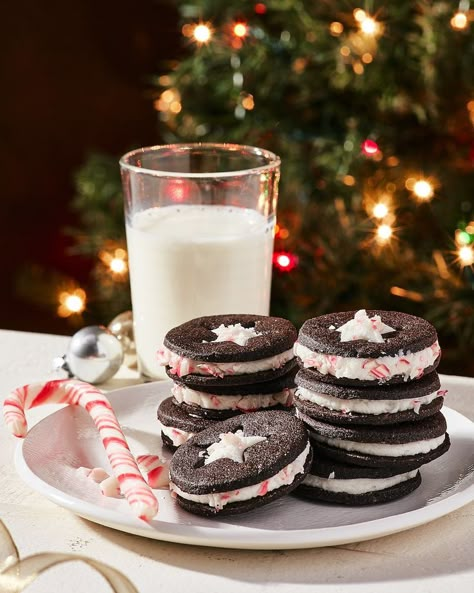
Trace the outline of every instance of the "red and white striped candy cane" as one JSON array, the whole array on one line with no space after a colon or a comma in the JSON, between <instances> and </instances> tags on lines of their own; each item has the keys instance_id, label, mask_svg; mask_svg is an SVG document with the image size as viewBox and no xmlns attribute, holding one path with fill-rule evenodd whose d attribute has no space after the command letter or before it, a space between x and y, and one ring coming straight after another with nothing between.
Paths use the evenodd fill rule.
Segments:
<instances>
[{"instance_id":1,"label":"red and white striped candy cane","mask_svg":"<svg viewBox=\"0 0 474 593\"><path fill-rule=\"evenodd\" d=\"M145 476L147 482L151 488L160 488L167 487L169 483L169 462L162 461L157 455L138 455L136 459L138 466Z\"/></svg>"},{"instance_id":2,"label":"red and white striped candy cane","mask_svg":"<svg viewBox=\"0 0 474 593\"><path fill-rule=\"evenodd\" d=\"M110 403L101 391L87 383L74 380L63 379L40 383L34 383L17 388L6 399L3 407L5 423L13 434L18 437L25 437L28 428L25 414L26 410L43 404L58 403L77 405L85 409L90 415L99 431L101 439L114 474L119 482L121 490L136 515L143 520L150 520L155 516L158 510L158 503L156 498L140 472L135 459L130 450Z\"/></svg>"}]
</instances>

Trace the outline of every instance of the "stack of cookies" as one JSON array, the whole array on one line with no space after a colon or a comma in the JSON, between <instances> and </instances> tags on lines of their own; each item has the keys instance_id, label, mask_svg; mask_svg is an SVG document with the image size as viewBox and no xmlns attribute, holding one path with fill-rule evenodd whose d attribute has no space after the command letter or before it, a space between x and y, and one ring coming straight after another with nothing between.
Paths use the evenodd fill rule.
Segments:
<instances>
[{"instance_id":1,"label":"stack of cookies","mask_svg":"<svg viewBox=\"0 0 474 593\"><path fill-rule=\"evenodd\" d=\"M440 349L435 328L422 318L392 311L362 311L335 313L308 320L302 325L295 348L300 368L295 380L297 385L295 397L297 413L309 430L314 455L312 469L295 492L307 498L346 504L367 504L391 501L411 492L421 484L420 467L445 453L450 445L445 419L441 411L445 391L441 390L436 368L440 359Z\"/></svg>"},{"instance_id":2,"label":"stack of cookies","mask_svg":"<svg viewBox=\"0 0 474 593\"><path fill-rule=\"evenodd\" d=\"M243 314L230 314L196 318L173 329L165 335L164 345L158 355L159 363L166 366L167 373L173 380L171 395L159 405L158 414L163 442L174 449L186 442L192 435L212 426L216 422L245 413L263 410L292 409L297 366L293 348L297 335L296 329L290 322L282 318Z\"/></svg>"}]
</instances>

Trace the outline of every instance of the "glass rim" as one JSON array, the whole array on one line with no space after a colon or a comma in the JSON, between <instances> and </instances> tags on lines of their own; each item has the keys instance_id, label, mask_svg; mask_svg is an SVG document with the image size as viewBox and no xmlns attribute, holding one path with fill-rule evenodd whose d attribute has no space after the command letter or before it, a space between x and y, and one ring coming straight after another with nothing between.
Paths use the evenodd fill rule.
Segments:
<instances>
[{"instance_id":1,"label":"glass rim","mask_svg":"<svg viewBox=\"0 0 474 593\"><path fill-rule=\"evenodd\" d=\"M260 174L266 172L272 171L280 167L281 163L280 157L274 153L265 149L247 145L242 145L234 143L175 143L149 146L132 150L123 155L119 160L119 164L121 168L135 173L160 177L209 179L237 177L252 174ZM174 149L189 150L195 148L218 149L224 151L235 151L245 149L250 155L257 156L263 156L269 163L253 167L234 171L208 172L199 173L185 172L167 171L163 169L151 169L131 164L130 160L138 155L148 153L155 153L165 150Z\"/></svg>"}]
</instances>

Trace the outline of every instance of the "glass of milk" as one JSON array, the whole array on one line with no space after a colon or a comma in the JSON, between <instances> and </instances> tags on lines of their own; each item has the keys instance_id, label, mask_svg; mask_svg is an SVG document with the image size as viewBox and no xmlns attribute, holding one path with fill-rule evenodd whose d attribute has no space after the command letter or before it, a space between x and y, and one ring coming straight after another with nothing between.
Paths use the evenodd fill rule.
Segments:
<instances>
[{"instance_id":1,"label":"glass of milk","mask_svg":"<svg viewBox=\"0 0 474 593\"><path fill-rule=\"evenodd\" d=\"M165 145L138 149L123 156L120 161L124 192L127 241L136 350L140 372L149 379L165 378L166 374L157 363L157 353L163 342L164 335L173 327L199 316L232 313L248 313L268 315L270 298L273 240L281 159L274 154L260 148L230 144L202 144Z\"/></svg>"}]
</instances>

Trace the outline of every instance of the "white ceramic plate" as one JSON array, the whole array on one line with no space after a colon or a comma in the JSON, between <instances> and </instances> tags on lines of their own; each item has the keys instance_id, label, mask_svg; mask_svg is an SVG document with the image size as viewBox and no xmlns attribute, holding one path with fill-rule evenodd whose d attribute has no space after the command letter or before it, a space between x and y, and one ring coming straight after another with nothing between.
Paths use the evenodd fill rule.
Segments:
<instances>
[{"instance_id":1,"label":"white ceramic plate","mask_svg":"<svg viewBox=\"0 0 474 593\"><path fill-rule=\"evenodd\" d=\"M97 485L77 471L78 467L109 467L99 436L88 414L82 408L66 407L47 417L31 429L16 451L16 466L21 477L33 488L54 502L89 520L113 528L145 537L180 543L220 547L259 549L283 549L327 546L365 540L405 530L436 519L474 500L474 424L456 411L444 408L452 444L448 453L422 469L422 484L416 491L398 501L370 507L347 507L312 503L288 496L240 517L207 519L192 515L180 509L165 490L155 490L160 506L158 517L149 524L133 517L126 500L103 497ZM134 454L162 454L156 410L161 399L169 396L170 382L158 382L121 389L110 393L109 397Z\"/></svg>"}]
</instances>

